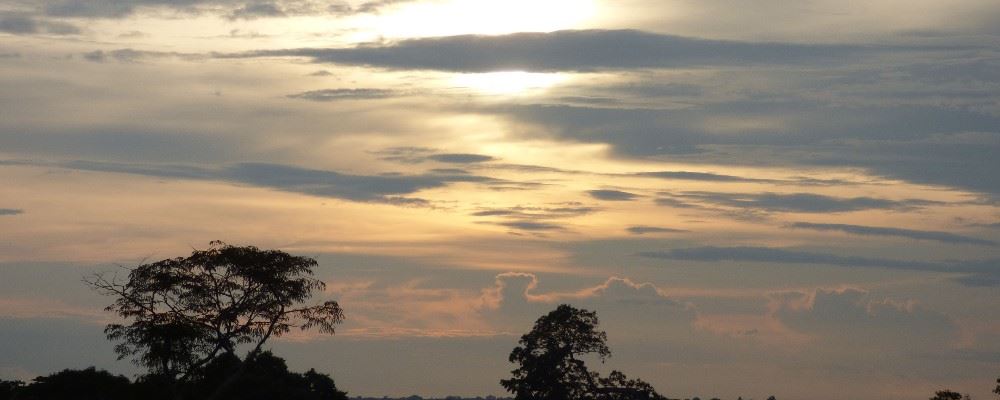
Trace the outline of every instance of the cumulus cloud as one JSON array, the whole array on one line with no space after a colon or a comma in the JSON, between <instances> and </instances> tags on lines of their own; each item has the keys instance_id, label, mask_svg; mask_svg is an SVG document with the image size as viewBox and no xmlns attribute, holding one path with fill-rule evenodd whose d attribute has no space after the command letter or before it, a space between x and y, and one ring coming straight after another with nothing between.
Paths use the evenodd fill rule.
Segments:
<instances>
[{"instance_id":1,"label":"cumulus cloud","mask_svg":"<svg viewBox=\"0 0 1000 400\"><path fill-rule=\"evenodd\" d=\"M832 224L801 222L796 222L789 225L789 227L794 228L810 229L824 231L837 231L857 235L880 236L890 236L957 244L971 244L993 246L998 245L994 241L965 236L947 232L904 229L899 228L864 226L860 225L840 224Z\"/></svg>"},{"instance_id":2,"label":"cumulus cloud","mask_svg":"<svg viewBox=\"0 0 1000 400\"><path fill-rule=\"evenodd\" d=\"M820 289L810 293L794 293L776 301L774 315L784 324L794 330L812 335L825 344L838 343L877 349L884 352L899 349L912 352L920 352L944 347L957 332L957 326L952 320L943 314L926 309L912 302L903 302L876 298L867 292L855 289L825 290Z\"/></svg>"}]
</instances>

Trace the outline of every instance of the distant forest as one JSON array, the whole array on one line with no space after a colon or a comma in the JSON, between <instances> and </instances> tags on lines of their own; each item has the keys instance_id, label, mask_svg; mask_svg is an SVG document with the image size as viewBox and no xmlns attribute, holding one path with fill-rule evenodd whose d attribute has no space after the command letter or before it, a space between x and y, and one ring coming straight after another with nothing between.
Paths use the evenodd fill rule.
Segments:
<instances>
[{"instance_id":1,"label":"distant forest","mask_svg":"<svg viewBox=\"0 0 1000 400\"><path fill-rule=\"evenodd\" d=\"M303 373L290 372L284 360L263 348L269 339L296 330L316 329L331 335L346 316L336 301L305 305L315 292L323 291L325 283L311 276L317 261L275 250L233 246L214 241L208 250L196 250L188 257L167 259L130 268L126 277L114 274L97 274L84 279L94 290L113 299L106 310L119 316L122 322L109 324L104 331L121 359L129 359L147 371L133 380L92 367L81 370L63 370L28 382L0 380L0 400L350 400L346 392L339 390L331 376L311 369ZM597 313L564 304L538 319L507 357L516 367L510 377L499 382L513 398L448 396L442 400L669 400L644 381L614 370L605 376L589 370L582 356L597 356L602 362L611 355L605 331L600 330ZM967 400L970 396L948 390L937 391L929 400ZM428 400L416 395L392 400ZM357 400L387 400L391 398L353 397ZM1000 396L1000 378L994 391Z\"/></svg>"}]
</instances>

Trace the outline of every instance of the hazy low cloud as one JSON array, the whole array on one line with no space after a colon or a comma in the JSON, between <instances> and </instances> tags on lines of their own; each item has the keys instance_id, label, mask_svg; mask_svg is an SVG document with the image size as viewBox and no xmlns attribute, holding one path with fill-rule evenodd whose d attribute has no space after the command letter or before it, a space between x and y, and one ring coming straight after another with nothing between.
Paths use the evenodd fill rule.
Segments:
<instances>
[{"instance_id":1,"label":"hazy low cloud","mask_svg":"<svg viewBox=\"0 0 1000 400\"><path fill-rule=\"evenodd\" d=\"M591 190L587 192L591 197L599 200L612 201L631 201L641 196L628 192L616 190L602 189L604 190Z\"/></svg>"},{"instance_id":2,"label":"hazy low cloud","mask_svg":"<svg viewBox=\"0 0 1000 400\"><path fill-rule=\"evenodd\" d=\"M495 224L518 230L531 231L561 231L567 229L562 225L551 222L529 221L505 221L495 223Z\"/></svg>"},{"instance_id":3,"label":"hazy low cloud","mask_svg":"<svg viewBox=\"0 0 1000 400\"><path fill-rule=\"evenodd\" d=\"M15 165L38 165L81 170L132 174L167 178L213 180L273 189L283 191L355 201L380 202L399 205L426 205L425 200L400 197L426 189L443 187L456 182L490 183L496 180L487 177L465 174L447 175L443 174L423 175L360 175L346 174L334 171L309 169L279 164L257 163L245 163L219 167L208 167L181 165L134 164L87 161L77 161L54 163L23 161L6 161L0 164Z\"/></svg>"},{"instance_id":4,"label":"hazy low cloud","mask_svg":"<svg viewBox=\"0 0 1000 400\"><path fill-rule=\"evenodd\" d=\"M168 52L137 50L128 48L109 50L110 51L98 50L83 53L82 56L85 60L99 63L111 60L125 63L138 62L149 59L168 58L174 57L189 60L195 60L203 58L205 56L191 53Z\"/></svg>"},{"instance_id":5,"label":"hazy low cloud","mask_svg":"<svg viewBox=\"0 0 1000 400\"><path fill-rule=\"evenodd\" d=\"M362 99L379 99L400 96L399 92L392 90L368 88L357 88L355 89L328 89L308 91L295 94L288 95L287 98L300 99L325 102L328 101Z\"/></svg>"},{"instance_id":6,"label":"hazy low cloud","mask_svg":"<svg viewBox=\"0 0 1000 400\"><path fill-rule=\"evenodd\" d=\"M475 164L497 160L496 158L487 155L467 153L440 153L435 149L423 147L408 147L392 147L371 152L383 160L412 164L420 163L430 161L452 164Z\"/></svg>"},{"instance_id":7,"label":"hazy low cloud","mask_svg":"<svg viewBox=\"0 0 1000 400\"><path fill-rule=\"evenodd\" d=\"M894 228L841 224L828 224L801 222L797 222L789 225L790 227L826 231L838 231L858 235L889 236L909 238L914 239L938 241L946 243L963 244L972 244L994 246L998 245L994 241L959 235L947 232L915 230Z\"/></svg>"},{"instance_id":8,"label":"hazy low cloud","mask_svg":"<svg viewBox=\"0 0 1000 400\"><path fill-rule=\"evenodd\" d=\"M274 2L255 2L253 3L248 3L232 11L228 18L235 20L238 19L248 19L265 18L282 17L287 15L280 5Z\"/></svg>"},{"instance_id":9,"label":"hazy low cloud","mask_svg":"<svg viewBox=\"0 0 1000 400\"><path fill-rule=\"evenodd\" d=\"M639 235L651 233L677 233L688 232L687 230L650 226L631 226L627 228L626 227L626 231L632 234Z\"/></svg>"},{"instance_id":10,"label":"hazy low cloud","mask_svg":"<svg viewBox=\"0 0 1000 400\"><path fill-rule=\"evenodd\" d=\"M484 217L489 216L494 216L509 217L521 219L549 219L575 217L594 213L601 210L597 207L587 206L577 203L566 203L547 206L520 206L501 208L487 208L472 213L471 215Z\"/></svg>"},{"instance_id":11,"label":"hazy low cloud","mask_svg":"<svg viewBox=\"0 0 1000 400\"><path fill-rule=\"evenodd\" d=\"M847 256L779 248L746 246L726 247L705 246L701 247L681 248L662 251L651 251L639 252L638 255L647 258L705 262L749 262L787 264L813 264L849 267L882 268L920 271L971 274L971 276L995 276L1000 273L1000 259L949 262L908 260L855 256Z\"/></svg>"},{"instance_id":12,"label":"hazy low cloud","mask_svg":"<svg viewBox=\"0 0 1000 400\"><path fill-rule=\"evenodd\" d=\"M476 163L491 161L495 160L495 157L477 154L459 153L450 153L448 154L436 154L428 156L427 159L445 163L455 163L459 164Z\"/></svg>"},{"instance_id":13,"label":"hazy low cloud","mask_svg":"<svg viewBox=\"0 0 1000 400\"><path fill-rule=\"evenodd\" d=\"M19 209L1 208L0 209L0 216L15 215L22 214L23 210Z\"/></svg>"},{"instance_id":14,"label":"hazy low cloud","mask_svg":"<svg viewBox=\"0 0 1000 400\"><path fill-rule=\"evenodd\" d=\"M6 15L0 14L0 32L21 35L42 33L56 35L73 35L82 33L80 28L69 23L39 19L31 16L15 14L11 15Z\"/></svg>"},{"instance_id":15,"label":"hazy low cloud","mask_svg":"<svg viewBox=\"0 0 1000 400\"><path fill-rule=\"evenodd\" d=\"M911 303L876 298L867 292L855 289L835 290L820 290L810 293L788 293L778 302L774 317L793 330L818 338L821 344L829 345L837 343L858 347L872 347L882 354L888 351L914 352L943 347L958 333L956 323L946 316Z\"/></svg>"},{"instance_id":16,"label":"hazy low cloud","mask_svg":"<svg viewBox=\"0 0 1000 400\"><path fill-rule=\"evenodd\" d=\"M790 212L813 213L847 212L873 209L894 210L904 210L913 209L941 203L932 201L917 199L893 200L881 198L863 197L837 197L806 193L775 193L771 192L753 193L737 193L694 191L675 193L660 192L662 197L656 200L658 204L668 206L691 206L695 204L709 204L719 206L758 210L769 212Z\"/></svg>"},{"instance_id":17,"label":"hazy low cloud","mask_svg":"<svg viewBox=\"0 0 1000 400\"><path fill-rule=\"evenodd\" d=\"M650 177L679 180L703 181L712 182L738 182L743 183L747 182L754 183L772 183L776 182L775 180L750 178L737 176L703 172L681 171L657 171L655 172L644 172L638 173L635 175Z\"/></svg>"}]
</instances>

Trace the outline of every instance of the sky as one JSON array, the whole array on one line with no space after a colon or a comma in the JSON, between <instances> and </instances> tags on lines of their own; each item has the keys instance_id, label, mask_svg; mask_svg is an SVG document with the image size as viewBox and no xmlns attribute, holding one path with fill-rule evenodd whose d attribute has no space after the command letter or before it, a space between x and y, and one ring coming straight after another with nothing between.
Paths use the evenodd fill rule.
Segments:
<instances>
[{"instance_id":1,"label":"sky","mask_svg":"<svg viewBox=\"0 0 1000 400\"><path fill-rule=\"evenodd\" d=\"M1000 5L994 0L773 1L654 0L0 0L0 379L26 379L60 370L93 365L130 376L143 372L126 360L117 361L102 328L116 319L102 310L110 301L81 282L89 274L187 254L214 241L279 249L319 260L315 275L329 286L313 300L338 300L347 317L334 336L297 332L269 342L293 369L327 371L350 395L503 395L499 381L515 369L506 357L535 319L563 303L597 311L613 357L592 367L642 378L670 397L817 399L914 399L947 388L987 399L1000 370Z\"/></svg>"}]
</instances>

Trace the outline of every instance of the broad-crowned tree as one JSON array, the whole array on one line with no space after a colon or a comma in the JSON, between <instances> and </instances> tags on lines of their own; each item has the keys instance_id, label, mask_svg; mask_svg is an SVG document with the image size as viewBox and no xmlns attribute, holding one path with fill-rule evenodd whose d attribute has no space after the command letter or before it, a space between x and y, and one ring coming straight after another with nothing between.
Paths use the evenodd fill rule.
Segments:
<instances>
[{"instance_id":1,"label":"broad-crowned tree","mask_svg":"<svg viewBox=\"0 0 1000 400\"><path fill-rule=\"evenodd\" d=\"M214 241L207 250L196 250L188 257L180 257L142 264L130 269L125 280L118 275L98 274L85 280L96 290L115 299L106 309L123 318L125 322L107 325L105 332L110 340L117 342L115 349L120 358L133 358L135 362L170 381L184 381L200 368L223 354L234 355L243 348L247 349L242 359L251 359L258 355L267 339L288 333L294 328L318 328L321 332L333 334L335 325L343 321L344 313L336 301L328 301L313 305L303 305L315 292L324 290L325 284L312 276L316 261L310 258L294 256L279 250L262 250L252 246L240 247Z\"/></svg>"},{"instance_id":2,"label":"broad-crowned tree","mask_svg":"<svg viewBox=\"0 0 1000 400\"><path fill-rule=\"evenodd\" d=\"M519 364L518 368L512 371L512 378L501 380L501 385L510 392L519 400L572 400L593 398L598 388L597 375L588 370L581 356L594 354L603 362L611 353L606 344L607 336L605 332L598 330L598 319L595 312L575 308L564 303L548 314L539 318L530 332L522 336L517 347L513 349L509 357L510 362Z\"/></svg>"}]
</instances>

